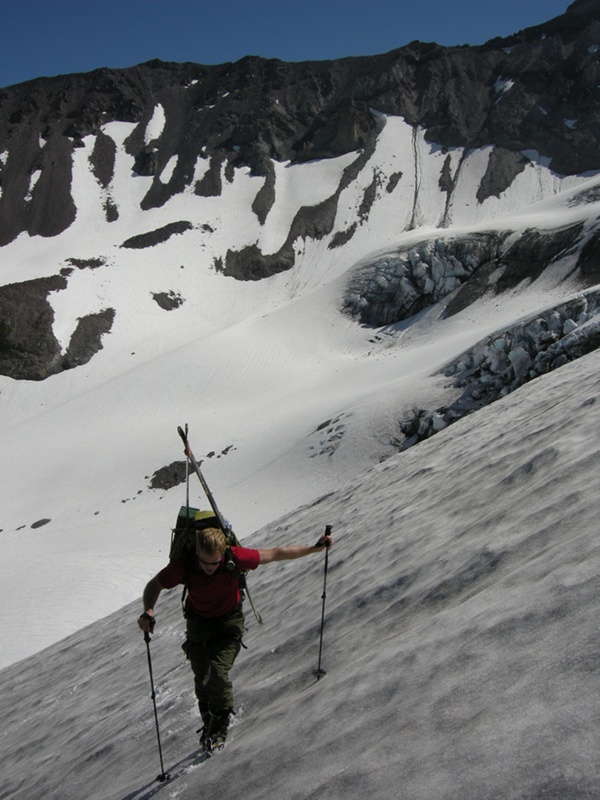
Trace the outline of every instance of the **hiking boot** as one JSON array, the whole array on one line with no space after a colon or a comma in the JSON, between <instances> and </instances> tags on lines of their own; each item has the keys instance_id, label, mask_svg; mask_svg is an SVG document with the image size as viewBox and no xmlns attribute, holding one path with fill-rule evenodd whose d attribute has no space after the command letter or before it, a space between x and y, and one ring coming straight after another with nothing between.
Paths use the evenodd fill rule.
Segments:
<instances>
[{"instance_id":1,"label":"hiking boot","mask_svg":"<svg viewBox=\"0 0 600 800\"><path fill-rule=\"evenodd\" d=\"M224 748L230 721L230 716L234 710L227 708L217 712L211 713L211 718L208 727L203 729L204 733L204 739L203 746L209 753Z\"/></svg>"},{"instance_id":2,"label":"hiking boot","mask_svg":"<svg viewBox=\"0 0 600 800\"><path fill-rule=\"evenodd\" d=\"M220 750L224 748L226 741L226 734L216 733L204 739L204 748L207 753L213 753Z\"/></svg>"}]
</instances>

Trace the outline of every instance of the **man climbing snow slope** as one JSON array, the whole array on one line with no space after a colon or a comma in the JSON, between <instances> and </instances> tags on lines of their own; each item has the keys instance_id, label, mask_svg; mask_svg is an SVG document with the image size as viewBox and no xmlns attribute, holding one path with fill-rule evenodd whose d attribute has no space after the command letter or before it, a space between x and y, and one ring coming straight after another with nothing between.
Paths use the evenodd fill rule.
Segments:
<instances>
[{"instance_id":1,"label":"man climbing snow slope","mask_svg":"<svg viewBox=\"0 0 600 800\"><path fill-rule=\"evenodd\" d=\"M143 594L143 612L137 621L141 630L151 634L156 623L154 609L161 592L181 584L187 587L184 614L186 621L186 639L182 647L192 667L196 694L203 725L199 731L201 746L209 752L224 746L234 705L233 688L229 673L241 648L244 629L244 615L242 609L243 592L240 586L245 572L269 563L300 558L319 552L333 544L333 538L326 533L313 546L293 545L264 549L251 549L239 546L228 547L225 535L219 527L219 520L208 512L197 512L195 523L195 556L190 559L180 558L173 560L146 584Z\"/></svg>"}]
</instances>

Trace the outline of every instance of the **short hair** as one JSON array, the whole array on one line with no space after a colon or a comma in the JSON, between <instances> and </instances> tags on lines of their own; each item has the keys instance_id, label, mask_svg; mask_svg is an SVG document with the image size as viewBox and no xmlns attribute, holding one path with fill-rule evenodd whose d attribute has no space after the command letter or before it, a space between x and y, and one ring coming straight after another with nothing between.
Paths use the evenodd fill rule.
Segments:
<instances>
[{"instance_id":1,"label":"short hair","mask_svg":"<svg viewBox=\"0 0 600 800\"><path fill-rule=\"evenodd\" d=\"M222 555L225 551L227 547L226 539L222 530L215 528L206 528L196 532L196 551L201 550L209 555Z\"/></svg>"}]
</instances>

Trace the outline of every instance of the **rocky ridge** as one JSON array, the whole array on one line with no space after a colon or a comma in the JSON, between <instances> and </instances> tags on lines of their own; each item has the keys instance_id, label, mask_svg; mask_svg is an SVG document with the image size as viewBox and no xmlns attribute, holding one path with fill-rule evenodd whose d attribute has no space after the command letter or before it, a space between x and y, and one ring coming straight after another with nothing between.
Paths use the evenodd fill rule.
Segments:
<instances>
[{"instance_id":1,"label":"rocky ridge","mask_svg":"<svg viewBox=\"0 0 600 800\"><path fill-rule=\"evenodd\" d=\"M26 231L33 236L54 236L72 224L77 212L71 193L73 152L89 134L97 137L91 162L98 183L108 187L114 170L115 148L102 127L113 120L138 124L126 143L137 173L155 178L141 205L146 209L159 207L194 183L194 168L198 157L211 159L211 170L193 186L198 194L213 195L221 192L222 170L247 164L255 175L270 176L272 161L304 161L327 158L369 147L379 130L375 112L403 117L410 125L425 128L427 140L446 147L476 148L494 144L497 149L478 197L499 193L523 166L522 151L536 151L552 162L552 169L564 175L598 169L600 103L596 90L600 80L600 0L577 0L558 18L480 46L442 47L433 43L414 42L384 55L318 62L289 63L252 57L217 66L153 61L128 69L102 69L89 73L38 79L0 90L0 246ZM158 138L147 141L143 135L158 103L164 109L166 122ZM163 169L176 154L178 162L168 182L158 180ZM255 209L260 216L267 213L269 182ZM118 218L118 209L108 201L105 211L109 221Z\"/></svg>"}]
</instances>

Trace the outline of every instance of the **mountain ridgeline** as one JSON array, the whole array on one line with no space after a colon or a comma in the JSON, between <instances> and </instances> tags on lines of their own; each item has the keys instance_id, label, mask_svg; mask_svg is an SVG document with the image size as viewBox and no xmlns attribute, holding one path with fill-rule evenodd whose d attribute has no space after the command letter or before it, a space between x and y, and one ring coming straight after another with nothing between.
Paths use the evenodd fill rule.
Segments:
<instances>
[{"instance_id":1,"label":"mountain ridgeline","mask_svg":"<svg viewBox=\"0 0 600 800\"><path fill-rule=\"evenodd\" d=\"M328 249L345 258L349 241L369 227L371 213L383 199L397 198L398 235L428 224L450 232L459 206L483 208L487 201L501 198L529 166L541 165L559 179L592 175L600 169L600 0L576 0L557 19L481 45L448 47L416 41L383 55L316 62L289 63L249 56L237 62L214 66L153 61L129 69L101 69L88 73L37 79L0 90L0 247L8 248L23 234L44 239L63 235L85 213L74 187L77 161L85 150L88 173L102 202L102 223L109 231L123 217L125 201L115 191L120 151L128 156L128 180L146 179L137 207L140 212L167 209L171 201L184 194L203 199L222 197L241 168L261 183L250 204L257 228L267 231L278 196L277 165L298 165L351 156L332 192L318 203L298 206L277 250L264 248L254 235L240 246L222 246L211 251L213 269L237 280L260 280L297 266L299 242L325 240ZM584 290L599 281L597 228L578 222L561 231L531 235L522 243L510 241L507 229L476 239L433 247L450 266L452 280L402 275L394 290L374 299L358 273L345 301L345 310L364 324L383 325L403 320L463 286L454 311L491 288L502 290L538 276L565 251L578 254L570 277ZM99 269L107 263L105 254L71 255L52 273L0 285L0 373L16 379L39 380L90 361L110 331L117 311L109 306L82 316L66 348L55 339L48 293L64 291L74 269ZM397 141L399 158L416 145L419 131L439 167L432 181L445 200L435 213L418 206L417 195L425 180L416 157L410 176L405 168L382 170L371 162L389 118L400 118L413 133L413 142ZM151 248L201 229L208 237L215 229L207 219L182 219L165 214L164 224L142 229L112 246L129 249ZM458 192L462 170L472 153L490 152L471 197ZM339 196L366 174L352 219L340 219ZM173 310L184 301L172 291L154 294L162 309ZM127 134L119 145L109 131L116 124L127 125ZM580 203L595 203L597 191L580 195ZM402 210L407 196L415 198L409 214ZM385 245L372 234L371 250ZM383 262L362 265L367 274ZM501 265L505 285L495 280Z\"/></svg>"},{"instance_id":2,"label":"mountain ridgeline","mask_svg":"<svg viewBox=\"0 0 600 800\"><path fill-rule=\"evenodd\" d=\"M26 230L30 235L55 236L71 225L77 210L70 192L73 149L81 146L83 137L96 136L92 159L96 179L105 187L112 181L115 145L103 133L103 125L114 120L139 123L126 142L137 174L156 176L141 207L159 207L192 183L197 157L211 158L211 171L193 187L198 194L220 193L221 166L248 165L254 174L269 176L272 161L304 161L332 157L373 146L379 127L374 111L403 117L410 125L423 127L427 140L445 147L477 148L492 145L501 150L487 178L488 192L497 192L524 164L522 150L535 150L552 161L554 171L568 175L600 168L600 98L596 90L600 82L600 0L578 0L561 16L546 23L479 46L446 47L417 41L383 55L318 62L290 63L253 57L217 66L154 61L127 69L100 69L89 73L37 79L0 90L0 151L1 157L0 244L4 245ZM157 139L145 143L143 133L158 103L165 109L166 124ZM168 184L158 180L162 170L175 154L179 160ZM499 77L516 85L498 102L497 83ZM39 170L40 176L30 193L30 176Z\"/></svg>"}]
</instances>

